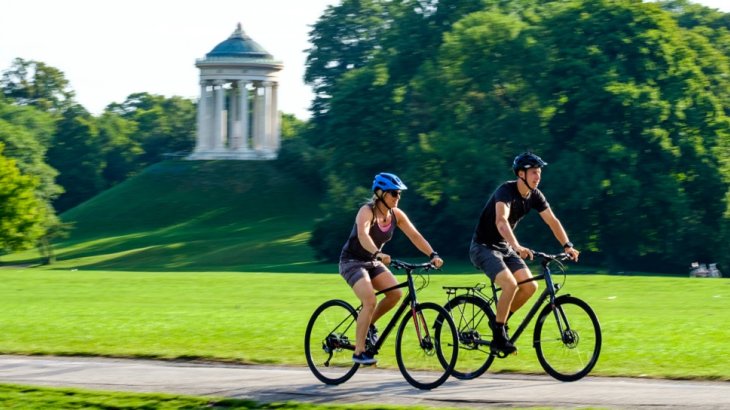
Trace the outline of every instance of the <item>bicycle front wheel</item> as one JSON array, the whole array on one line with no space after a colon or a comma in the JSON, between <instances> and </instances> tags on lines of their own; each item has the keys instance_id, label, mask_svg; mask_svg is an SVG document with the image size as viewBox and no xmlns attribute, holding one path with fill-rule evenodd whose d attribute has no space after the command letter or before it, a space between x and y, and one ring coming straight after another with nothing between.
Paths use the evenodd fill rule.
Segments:
<instances>
[{"instance_id":1,"label":"bicycle front wheel","mask_svg":"<svg viewBox=\"0 0 730 410\"><path fill-rule=\"evenodd\" d=\"M479 297L468 295L460 295L451 300L444 306L453 319L458 332L459 348L458 359L452 374L455 378L467 380L479 377L490 367L495 357L490 350L489 344L492 338L492 332L489 321L495 321L495 316L488 303Z\"/></svg>"},{"instance_id":2,"label":"bicycle front wheel","mask_svg":"<svg viewBox=\"0 0 730 410\"><path fill-rule=\"evenodd\" d=\"M407 310L398 330L396 342L396 357L399 368L405 379L413 386L420 389L428 390L438 387L450 376L457 359L458 349L458 342L456 329L453 321L445 309L434 303L423 303L412 309Z\"/></svg>"},{"instance_id":3,"label":"bicycle front wheel","mask_svg":"<svg viewBox=\"0 0 730 410\"><path fill-rule=\"evenodd\" d=\"M602 341L601 330L597 317L588 304L578 298L567 296L563 296L556 299L554 306L547 305L540 314L534 330L534 345L538 359L545 371L553 377L562 381L573 381L581 379L593 369L599 357Z\"/></svg>"},{"instance_id":4,"label":"bicycle front wheel","mask_svg":"<svg viewBox=\"0 0 730 410\"><path fill-rule=\"evenodd\" d=\"M352 355L355 343L357 311L348 303L341 300L330 300L318 307L312 315L306 328L304 344L306 360L311 371L320 381L332 385L340 384L350 379L358 369L359 364L353 362Z\"/></svg>"}]
</instances>

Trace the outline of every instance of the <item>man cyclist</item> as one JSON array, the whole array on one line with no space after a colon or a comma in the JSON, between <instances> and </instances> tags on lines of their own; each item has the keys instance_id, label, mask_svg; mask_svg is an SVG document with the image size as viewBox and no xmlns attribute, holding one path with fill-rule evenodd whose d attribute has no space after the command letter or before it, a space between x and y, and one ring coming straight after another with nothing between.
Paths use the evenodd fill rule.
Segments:
<instances>
[{"instance_id":1,"label":"man cyclist","mask_svg":"<svg viewBox=\"0 0 730 410\"><path fill-rule=\"evenodd\" d=\"M520 244L514 233L515 226L531 209L535 209L571 258L577 262L579 253L573 246L560 222L553 213L543 194L538 188L542 170L548 164L532 152L525 152L515 157L512 167L517 179L505 182L496 189L481 212L470 246L470 259L475 266L483 271L502 291L497 303L496 314L496 323L492 324L493 338L491 349L509 354L517 350L510 340L506 324L510 316L528 301L538 288L537 282L531 281L518 286L518 283L533 276L523 259L533 259L533 252Z\"/></svg>"}]
</instances>

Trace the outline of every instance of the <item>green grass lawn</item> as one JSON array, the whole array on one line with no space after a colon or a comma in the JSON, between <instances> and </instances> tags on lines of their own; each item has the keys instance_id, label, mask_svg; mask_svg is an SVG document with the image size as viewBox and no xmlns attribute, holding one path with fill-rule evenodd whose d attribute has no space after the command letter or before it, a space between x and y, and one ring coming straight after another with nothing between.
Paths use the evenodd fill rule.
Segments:
<instances>
[{"instance_id":1,"label":"green grass lawn","mask_svg":"<svg viewBox=\"0 0 730 410\"><path fill-rule=\"evenodd\" d=\"M196 410L211 409L252 409L306 410L381 409L394 409L405 408L402 406L374 405L325 405L291 402L265 403L248 400L202 397L179 395L161 394L108 392L79 389L35 387L5 384L0 384L0 408L7 409L39 410L60 409L108 410L137 409L175 410L180 409ZM408 410L430 409L435 408L419 406L405 406Z\"/></svg>"},{"instance_id":2,"label":"green grass lawn","mask_svg":"<svg viewBox=\"0 0 730 410\"><path fill-rule=\"evenodd\" d=\"M94 355L136 357L206 359L246 363L273 363L306 366L303 354L303 333L310 314L322 302L331 298L342 298L352 303L356 300L333 266L322 268L322 273L138 272L25 269L0 269L0 352L17 354ZM593 375L714 379L730 380L730 328L726 319L730 306L730 280L600 275L568 275L565 291L588 301L597 313L601 322L604 338L602 353ZM527 338L518 341L519 355L495 361L490 371L543 373ZM446 302L441 285L470 285L485 280L481 274L432 274L431 285L421 293L421 300ZM393 340L387 342L379 357L379 366L396 368Z\"/></svg>"}]
</instances>

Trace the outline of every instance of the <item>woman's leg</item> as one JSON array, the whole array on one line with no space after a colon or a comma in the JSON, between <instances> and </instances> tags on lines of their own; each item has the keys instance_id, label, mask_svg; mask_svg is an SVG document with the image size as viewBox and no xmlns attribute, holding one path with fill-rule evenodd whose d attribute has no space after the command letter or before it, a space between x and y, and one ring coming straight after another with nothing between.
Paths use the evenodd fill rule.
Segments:
<instances>
[{"instance_id":1,"label":"woman's leg","mask_svg":"<svg viewBox=\"0 0 730 410\"><path fill-rule=\"evenodd\" d=\"M379 301L373 313L370 323L374 323L381 317L395 306L396 306L402 296L402 290L400 289L394 289L385 293L384 298ZM372 281L372 288L373 288L379 291L399 284L393 274L388 270L377 275Z\"/></svg>"},{"instance_id":2,"label":"woman's leg","mask_svg":"<svg viewBox=\"0 0 730 410\"><path fill-rule=\"evenodd\" d=\"M353 287L353 290L362 304L362 308L358 316L356 326L356 342L354 354L359 354L365 351L365 341L367 334L376 306L376 299L373 286L369 277L366 275L357 281Z\"/></svg>"}]
</instances>

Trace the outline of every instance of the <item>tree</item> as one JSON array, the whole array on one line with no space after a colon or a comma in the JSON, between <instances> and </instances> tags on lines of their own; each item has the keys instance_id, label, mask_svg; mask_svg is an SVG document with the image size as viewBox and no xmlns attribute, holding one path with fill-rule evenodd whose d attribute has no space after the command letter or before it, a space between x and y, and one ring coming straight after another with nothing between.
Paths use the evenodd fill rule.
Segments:
<instances>
[{"instance_id":1,"label":"tree","mask_svg":"<svg viewBox=\"0 0 730 410\"><path fill-rule=\"evenodd\" d=\"M55 120L52 115L40 111L34 107L13 105L11 101L0 96L0 140L5 146L4 153L7 157L15 159L18 167L24 175L32 175L39 180L37 191L38 197L49 203L53 200L62 192L62 188L54 182L58 172L47 164L46 155L48 147L55 131Z\"/></svg>"},{"instance_id":2,"label":"tree","mask_svg":"<svg viewBox=\"0 0 730 410\"><path fill-rule=\"evenodd\" d=\"M0 142L0 250L6 253L29 248L35 245L37 240L44 234L44 225L46 208L43 203L36 195L37 180L21 173L15 161L2 155L3 146Z\"/></svg>"},{"instance_id":3,"label":"tree","mask_svg":"<svg viewBox=\"0 0 730 410\"><path fill-rule=\"evenodd\" d=\"M38 214L42 219L41 223L44 233L38 241L50 262L52 258L52 252L48 241L51 235L62 231L61 224L56 215L52 203L64 190L55 181L58 172L46 163L46 157L47 149L55 129L53 116L30 106L19 106L10 104L4 97L0 96L0 143L5 145L4 155L15 160L18 168L23 175L30 175L36 180L35 191L36 198L43 204L45 211Z\"/></svg>"},{"instance_id":4,"label":"tree","mask_svg":"<svg viewBox=\"0 0 730 410\"><path fill-rule=\"evenodd\" d=\"M17 104L34 106L42 111L49 112L60 112L73 103L74 93L70 88L69 83L61 71L44 63L35 61L16 58L13 62L11 68L4 72L0 81L0 87L6 97L14 100Z\"/></svg>"},{"instance_id":5,"label":"tree","mask_svg":"<svg viewBox=\"0 0 730 410\"><path fill-rule=\"evenodd\" d=\"M136 124L136 131L131 137L144 151L139 158L139 162L145 166L163 160L165 154L187 153L194 148L196 123L196 109L192 101L179 97L166 97L144 93L131 94L122 104L110 104L105 111L116 114Z\"/></svg>"},{"instance_id":6,"label":"tree","mask_svg":"<svg viewBox=\"0 0 730 410\"><path fill-rule=\"evenodd\" d=\"M99 135L100 143L103 152L105 165L102 174L106 187L110 187L119 183L134 175L142 169L143 165L139 159L144 152L139 142L134 140L134 136L137 131L137 124L133 121L122 117L117 114L107 111L98 118Z\"/></svg>"},{"instance_id":7,"label":"tree","mask_svg":"<svg viewBox=\"0 0 730 410\"><path fill-rule=\"evenodd\" d=\"M106 186L102 174L106 166L98 128L95 120L82 106L76 105L64 110L58 124L58 128L48 153L48 160L51 166L61 171L57 181L67 190L53 203L58 212L65 211L96 195Z\"/></svg>"},{"instance_id":8,"label":"tree","mask_svg":"<svg viewBox=\"0 0 730 410\"><path fill-rule=\"evenodd\" d=\"M346 72L363 67L372 59L380 47L383 32L393 23L388 15L387 3L375 0L343 0L340 4L328 7L310 32L309 36L312 47L307 50L308 54L306 62L305 81L313 87L315 97L311 109L315 120L329 110L329 100L335 91L337 82Z\"/></svg>"},{"instance_id":9,"label":"tree","mask_svg":"<svg viewBox=\"0 0 730 410\"><path fill-rule=\"evenodd\" d=\"M327 110L312 123L330 162L321 166L329 182L327 216L317 227L337 227L336 218L351 220L351 214L341 211L369 173L390 164L398 164L398 171L412 189L406 203L413 219L433 222L420 228L443 253L463 256L478 212L498 183L511 176L509 165L516 154L529 148L538 152L552 164L542 186L576 243L614 269L675 269L689 262L675 258L679 253L701 258L721 254L722 236L707 226L721 226L728 234L728 200L717 195L728 192L728 85L728 58L714 41L723 35L706 35L707 26L679 27L675 15L662 10L659 5L628 1L587 1L525 2L483 2L481 11L466 13L444 30L433 20L438 8L450 2L389 2L388 19L393 23L380 32L363 65L331 77ZM536 247L557 246L538 218L527 219L520 228L526 243ZM312 241L321 256L332 247L315 228ZM409 51L416 43L436 52Z\"/></svg>"}]
</instances>

